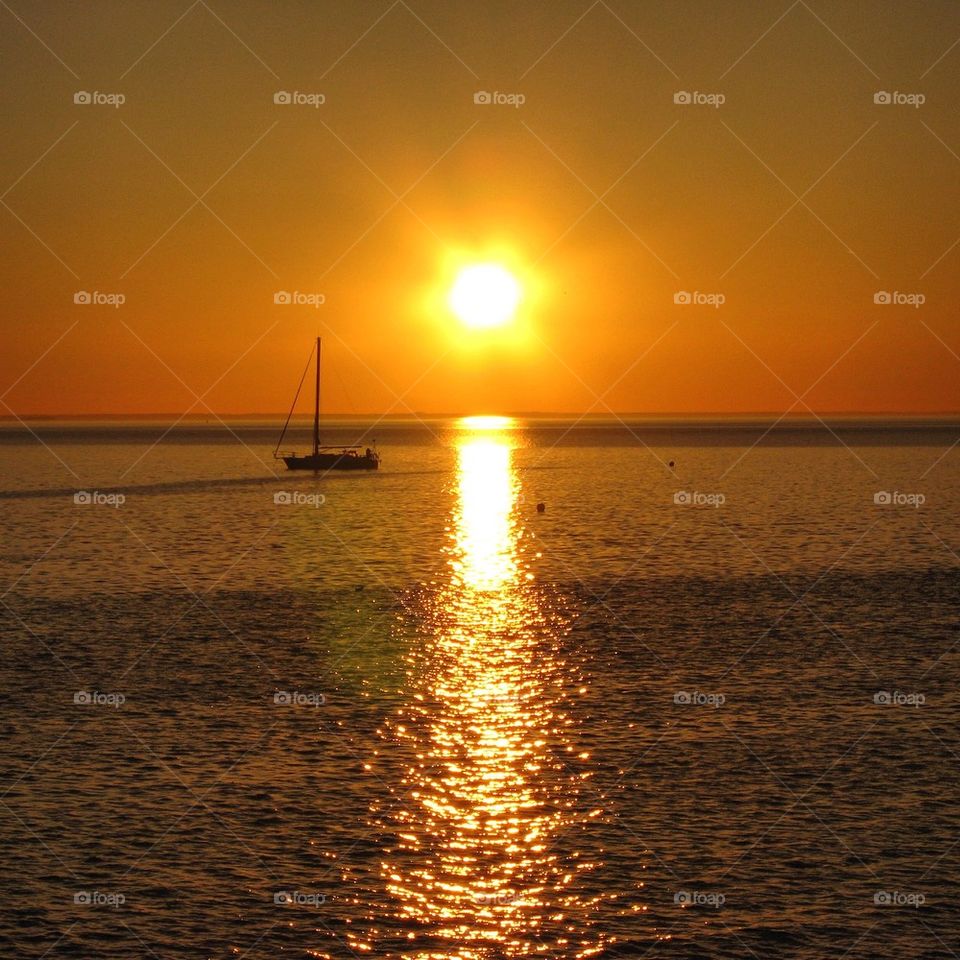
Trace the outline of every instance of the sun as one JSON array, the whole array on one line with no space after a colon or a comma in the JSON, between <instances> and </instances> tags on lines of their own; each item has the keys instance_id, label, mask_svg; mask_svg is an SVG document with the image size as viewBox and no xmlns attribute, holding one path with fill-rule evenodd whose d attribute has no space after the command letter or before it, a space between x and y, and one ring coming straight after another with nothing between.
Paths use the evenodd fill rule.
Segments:
<instances>
[{"instance_id":1,"label":"sun","mask_svg":"<svg viewBox=\"0 0 960 960\"><path fill-rule=\"evenodd\" d=\"M485 263L464 267L458 274L449 295L449 306L459 319L468 327L474 329L484 329L502 326L511 320L521 299L521 288L513 274L501 265L494 263Z\"/></svg>"}]
</instances>

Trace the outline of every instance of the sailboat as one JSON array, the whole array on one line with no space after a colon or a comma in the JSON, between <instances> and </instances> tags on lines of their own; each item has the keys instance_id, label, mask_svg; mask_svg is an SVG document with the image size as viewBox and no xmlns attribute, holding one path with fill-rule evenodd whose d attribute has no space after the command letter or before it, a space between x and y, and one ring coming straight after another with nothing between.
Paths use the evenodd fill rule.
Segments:
<instances>
[{"instance_id":1,"label":"sailboat","mask_svg":"<svg viewBox=\"0 0 960 960\"><path fill-rule=\"evenodd\" d=\"M319 426L321 356L321 339L318 335L311 356L316 353L315 394L312 453L300 455L293 452L279 452L310 364L309 358L274 452L275 459L282 459L288 469L321 471L336 470L377 470L380 463L380 455L368 446L362 453L359 445L343 446L320 445Z\"/></svg>"}]
</instances>

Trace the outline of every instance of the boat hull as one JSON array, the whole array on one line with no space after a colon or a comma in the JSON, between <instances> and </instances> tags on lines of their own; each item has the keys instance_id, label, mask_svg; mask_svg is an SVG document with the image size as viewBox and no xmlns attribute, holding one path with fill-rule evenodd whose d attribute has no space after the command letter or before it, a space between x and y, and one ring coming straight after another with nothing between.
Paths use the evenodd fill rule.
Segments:
<instances>
[{"instance_id":1,"label":"boat hull","mask_svg":"<svg viewBox=\"0 0 960 960\"><path fill-rule=\"evenodd\" d=\"M379 457L374 454L366 454L362 455L350 452L331 452L306 455L302 456L291 455L282 457L288 469L293 470L325 471L332 470L376 470L379 466Z\"/></svg>"}]
</instances>

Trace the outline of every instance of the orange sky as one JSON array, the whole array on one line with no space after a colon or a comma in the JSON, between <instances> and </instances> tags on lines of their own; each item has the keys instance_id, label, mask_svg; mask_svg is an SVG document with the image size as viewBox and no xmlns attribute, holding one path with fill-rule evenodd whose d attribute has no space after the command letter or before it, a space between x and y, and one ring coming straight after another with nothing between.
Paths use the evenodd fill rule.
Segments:
<instances>
[{"instance_id":1,"label":"orange sky","mask_svg":"<svg viewBox=\"0 0 960 960\"><path fill-rule=\"evenodd\" d=\"M958 411L960 201L959 12L956 3L770 2L577 3L460 5L419 0L409 3L183 5L162 3L36 4L0 13L3 136L0 147L3 349L0 353L0 414L285 411L316 332L325 336L325 409L331 412L671 412ZM526 298L513 327L489 333L464 331L443 305L455 264L494 258L509 264L525 282ZM323 306L273 304L278 290L323 293ZM523 94L522 106L473 103L477 90ZM323 106L273 103L280 90L324 94ZM73 103L76 91L123 94L123 106ZM120 306L74 304L77 291L124 295ZM724 295L722 306L675 304L679 291ZM923 305L874 304L879 291L923 295ZM724 95L723 105L674 103L677 91ZM924 104L873 102L878 91L923 95Z\"/></svg>"}]
</instances>

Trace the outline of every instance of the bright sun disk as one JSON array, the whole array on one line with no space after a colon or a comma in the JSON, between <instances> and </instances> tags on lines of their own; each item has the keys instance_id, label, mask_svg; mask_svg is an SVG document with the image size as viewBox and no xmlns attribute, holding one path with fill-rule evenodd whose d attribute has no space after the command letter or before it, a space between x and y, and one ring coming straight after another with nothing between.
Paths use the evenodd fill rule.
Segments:
<instances>
[{"instance_id":1,"label":"bright sun disk","mask_svg":"<svg viewBox=\"0 0 960 960\"><path fill-rule=\"evenodd\" d=\"M520 287L515 277L505 268L497 264L476 264L462 269L457 276L449 296L449 305L458 318L468 327L478 329L497 327L506 323L513 317L521 297Z\"/></svg>"}]
</instances>

